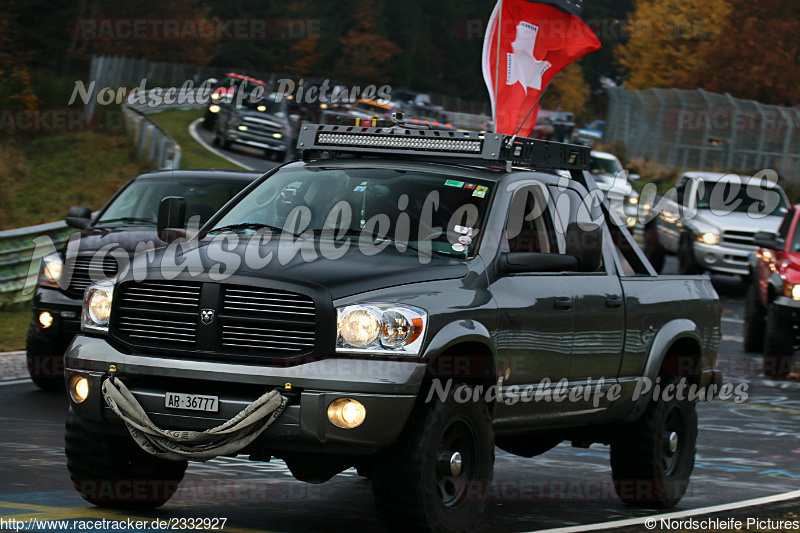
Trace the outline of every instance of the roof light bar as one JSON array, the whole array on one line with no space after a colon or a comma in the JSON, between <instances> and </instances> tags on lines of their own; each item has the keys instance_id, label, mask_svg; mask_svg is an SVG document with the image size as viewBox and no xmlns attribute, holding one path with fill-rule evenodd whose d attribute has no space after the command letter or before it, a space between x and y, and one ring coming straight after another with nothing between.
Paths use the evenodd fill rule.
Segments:
<instances>
[{"instance_id":1,"label":"roof light bar","mask_svg":"<svg viewBox=\"0 0 800 533\"><path fill-rule=\"evenodd\" d=\"M589 151L588 147L532 139L513 137L504 134L406 128L401 125L392 127L374 127L304 124L301 128L297 146L299 150L314 150L347 153L362 153L374 155L416 155L481 160L486 162L509 163L540 168L587 170L589 166Z\"/></svg>"}]
</instances>

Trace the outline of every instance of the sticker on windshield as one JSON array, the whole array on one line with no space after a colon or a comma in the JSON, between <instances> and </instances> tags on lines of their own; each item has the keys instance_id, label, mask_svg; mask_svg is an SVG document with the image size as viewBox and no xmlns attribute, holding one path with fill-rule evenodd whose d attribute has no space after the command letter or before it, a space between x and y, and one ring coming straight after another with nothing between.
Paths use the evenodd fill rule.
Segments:
<instances>
[{"instance_id":1,"label":"sticker on windshield","mask_svg":"<svg viewBox=\"0 0 800 533\"><path fill-rule=\"evenodd\" d=\"M354 188L354 192L362 192L366 190L368 185L366 181L363 182Z\"/></svg>"},{"instance_id":2,"label":"sticker on windshield","mask_svg":"<svg viewBox=\"0 0 800 533\"><path fill-rule=\"evenodd\" d=\"M472 190L476 189L477 185L470 183L466 183L463 187L466 189L470 189Z\"/></svg>"},{"instance_id":3,"label":"sticker on windshield","mask_svg":"<svg viewBox=\"0 0 800 533\"><path fill-rule=\"evenodd\" d=\"M472 195L473 197L484 198L486 193L486 191L482 190L476 190L472 192L474 193Z\"/></svg>"},{"instance_id":4,"label":"sticker on windshield","mask_svg":"<svg viewBox=\"0 0 800 533\"><path fill-rule=\"evenodd\" d=\"M461 235L458 240L460 244L465 245L469 245L472 241L471 237L465 235Z\"/></svg>"},{"instance_id":5,"label":"sticker on windshield","mask_svg":"<svg viewBox=\"0 0 800 533\"><path fill-rule=\"evenodd\" d=\"M453 230L457 233L465 234L466 235L471 236L473 232L473 228L459 225L455 225Z\"/></svg>"},{"instance_id":6,"label":"sticker on windshield","mask_svg":"<svg viewBox=\"0 0 800 533\"><path fill-rule=\"evenodd\" d=\"M456 243L452 245L452 249L457 252L462 252L465 250L465 246L459 243Z\"/></svg>"},{"instance_id":7,"label":"sticker on windshield","mask_svg":"<svg viewBox=\"0 0 800 533\"><path fill-rule=\"evenodd\" d=\"M444 185L454 187L461 188L464 186L464 182L456 180L449 179L445 181Z\"/></svg>"}]
</instances>

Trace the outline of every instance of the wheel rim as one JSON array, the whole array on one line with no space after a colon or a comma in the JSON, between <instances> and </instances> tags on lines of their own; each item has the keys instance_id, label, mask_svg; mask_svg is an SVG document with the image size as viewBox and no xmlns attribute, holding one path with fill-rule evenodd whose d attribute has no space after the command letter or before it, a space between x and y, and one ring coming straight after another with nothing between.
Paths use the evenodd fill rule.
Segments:
<instances>
[{"instance_id":1,"label":"wheel rim","mask_svg":"<svg viewBox=\"0 0 800 533\"><path fill-rule=\"evenodd\" d=\"M471 424L466 419L455 419L449 423L443 432L437 452L436 473L436 482L438 494L443 505L447 507L454 507L459 505L465 500L471 483L474 479L477 454L476 436Z\"/></svg>"},{"instance_id":2,"label":"wheel rim","mask_svg":"<svg viewBox=\"0 0 800 533\"><path fill-rule=\"evenodd\" d=\"M685 434L682 414L678 408L674 407L668 414L662 433L662 462L666 476L672 476L677 470L680 463L685 439Z\"/></svg>"}]
</instances>

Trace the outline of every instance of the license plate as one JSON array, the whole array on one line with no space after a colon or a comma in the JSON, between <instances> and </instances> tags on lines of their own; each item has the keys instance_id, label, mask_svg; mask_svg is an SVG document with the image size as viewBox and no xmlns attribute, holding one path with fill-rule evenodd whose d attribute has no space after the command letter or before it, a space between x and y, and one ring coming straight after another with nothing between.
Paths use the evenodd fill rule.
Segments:
<instances>
[{"instance_id":1,"label":"license plate","mask_svg":"<svg viewBox=\"0 0 800 533\"><path fill-rule=\"evenodd\" d=\"M218 412L218 396L211 396L182 393L175 393L167 392L165 395L165 408L199 411L210 412Z\"/></svg>"}]
</instances>

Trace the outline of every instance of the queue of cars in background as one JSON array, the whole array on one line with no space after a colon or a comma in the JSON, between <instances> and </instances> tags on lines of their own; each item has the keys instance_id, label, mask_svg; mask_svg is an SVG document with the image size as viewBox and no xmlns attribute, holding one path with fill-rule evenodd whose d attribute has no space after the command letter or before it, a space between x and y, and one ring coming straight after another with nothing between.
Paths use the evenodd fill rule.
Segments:
<instances>
[{"instance_id":1,"label":"queue of cars in background","mask_svg":"<svg viewBox=\"0 0 800 533\"><path fill-rule=\"evenodd\" d=\"M74 335L80 332L81 307L85 289L93 283L115 276L120 265L119 253L127 260L142 243L153 249L164 245L158 234L157 221L159 204L163 197L178 196L185 199L185 222L199 228L219 209L262 173L255 172L217 170L178 170L150 172L134 178L121 188L96 215L92 216L91 209L84 207L72 207L66 219L67 224L80 232L79 246L66 248L43 259L33 302L33 316L29 326L26 344L28 370L34 383L42 389L63 388L63 353ZM145 333L148 329L146 320L141 320L138 325ZM95 256L100 249L106 249L107 253Z\"/></svg>"},{"instance_id":2,"label":"queue of cars in background","mask_svg":"<svg viewBox=\"0 0 800 533\"><path fill-rule=\"evenodd\" d=\"M750 273L749 259L756 249L755 235L760 231L775 232L789 206L788 198L780 185L763 178L753 181L734 174L692 171L684 173L676 185L674 195L666 195L656 200L657 208L654 218L647 226L647 254L656 268L661 270L666 255L677 255L680 274L699 274L705 271L746 276Z\"/></svg>"},{"instance_id":3,"label":"queue of cars in background","mask_svg":"<svg viewBox=\"0 0 800 533\"><path fill-rule=\"evenodd\" d=\"M763 353L765 375L784 376L790 373L798 373L792 366L793 353L798 342L798 328L800 324L800 229L797 222L800 217L800 204L788 209L776 231L762 231L755 234L753 241L758 248L752 256L748 267L751 280L746 297L743 333L744 350L755 353Z\"/></svg>"}]
</instances>

